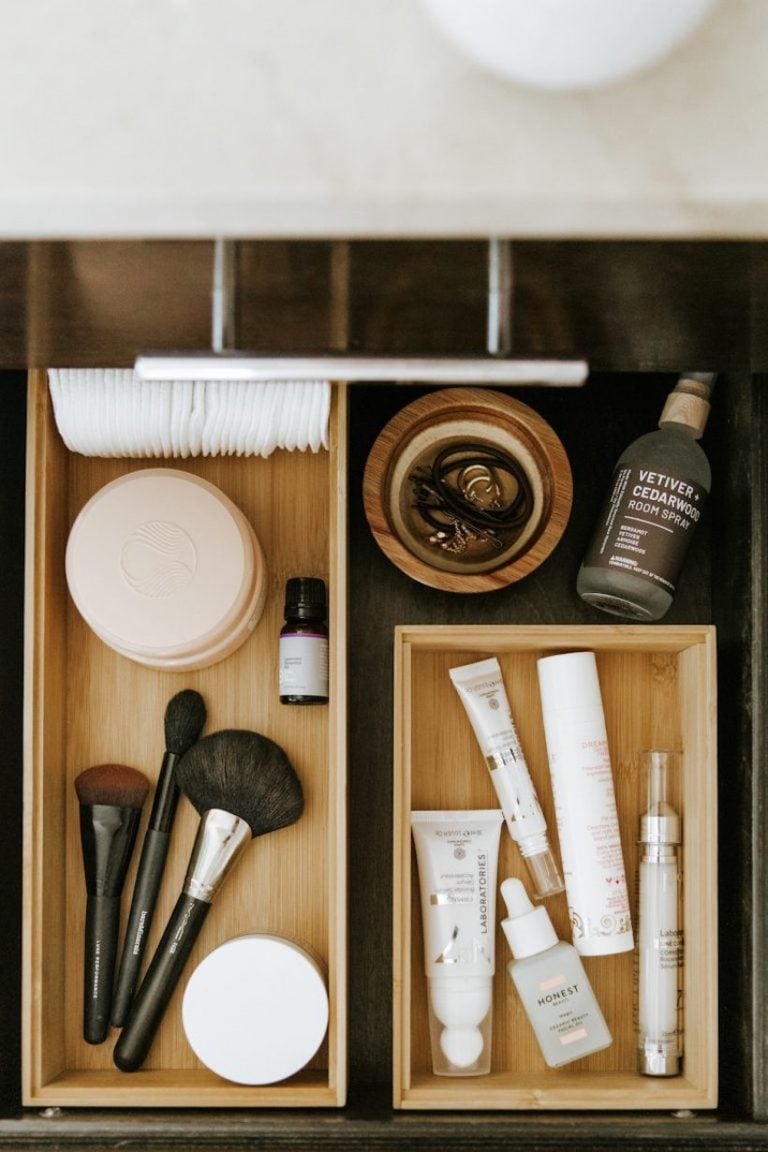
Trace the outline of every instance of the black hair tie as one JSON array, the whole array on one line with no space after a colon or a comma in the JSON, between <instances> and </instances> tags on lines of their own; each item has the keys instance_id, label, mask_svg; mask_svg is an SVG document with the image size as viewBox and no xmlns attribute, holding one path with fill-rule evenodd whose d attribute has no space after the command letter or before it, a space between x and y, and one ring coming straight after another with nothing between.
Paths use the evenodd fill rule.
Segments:
<instances>
[{"instance_id":1,"label":"black hair tie","mask_svg":"<svg viewBox=\"0 0 768 1152\"><path fill-rule=\"evenodd\" d=\"M428 525L441 532L468 530L500 547L499 534L518 536L533 513L533 493L526 473L518 461L508 454L492 446L474 442L448 446L439 452L430 466L417 469L410 477L414 492L414 506ZM473 468L485 469L498 494L495 501L483 506L468 495L462 483L462 474ZM501 503L501 488L495 475L499 470L506 473L516 480L516 492L506 504Z\"/></svg>"}]
</instances>

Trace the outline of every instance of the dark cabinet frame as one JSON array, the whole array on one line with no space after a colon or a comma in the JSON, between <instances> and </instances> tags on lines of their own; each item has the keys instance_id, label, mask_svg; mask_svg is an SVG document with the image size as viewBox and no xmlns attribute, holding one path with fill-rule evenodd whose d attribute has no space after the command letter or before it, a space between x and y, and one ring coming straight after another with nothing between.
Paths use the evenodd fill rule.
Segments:
<instances>
[{"instance_id":1,"label":"dark cabinet frame","mask_svg":"<svg viewBox=\"0 0 768 1152\"><path fill-rule=\"evenodd\" d=\"M518 390L557 428L574 465L575 508L564 539L542 568L515 587L476 596L452 596L416 585L391 566L369 535L359 490L366 456L381 426L416 390L374 385L352 387L350 399L349 556L350 608L349 673L349 941L350 1098L340 1112L25 1110L19 1106L22 675L25 368L129 364L142 349L206 348L209 337L209 243L0 244L0 511L4 545L0 577L0 701L0 819L5 855L0 901L0 1147L47 1146L106 1148L122 1145L275 1148L500 1148L768 1149L768 775L768 254L766 245L743 242L577 242L565 240L514 244L513 350L524 355L585 355L593 370L585 390ZM392 627L414 622L600 623L574 593L575 572L614 459L629 440L653 427L668 385L683 368L721 373L705 442L715 477L708 513L699 528L668 623L715 623L718 627L721 1106L712 1114L395 1113L390 1106L391 1014L391 781ZM338 243L244 241L238 260L240 345L266 351L313 351L343 340L357 351L476 352L484 347L485 247L480 242L355 242L344 246L344 324L337 323Z\"/></svg>"}]
</instances>

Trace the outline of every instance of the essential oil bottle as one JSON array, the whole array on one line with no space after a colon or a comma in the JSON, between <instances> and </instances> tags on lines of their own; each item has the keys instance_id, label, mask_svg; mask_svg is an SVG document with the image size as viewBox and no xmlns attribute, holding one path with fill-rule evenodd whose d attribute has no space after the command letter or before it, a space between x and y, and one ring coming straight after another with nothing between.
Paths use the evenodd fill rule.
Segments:
<instances>
[{"instance_id":1,"label":"essential oil bottle","mask_svg":"<svg viewBox=\"0 0 768 1152\"><path fill-rule=\"evenodd\" d=\"M710 465L698 441L703 433L710 409L709 401L715 378L714 374L692 373L681 376L667 399L659 421L659 429L642 436L629 445L618 461L609 494L577 577L577 592L585 601L608 613L641 621L659 620L673 603L678 577L711 485Z\"/></svg>"},{"instance_id":2,"label":"essential oil bottle","mask_svg":"<svg viewBox=\"0 0 768 1152\"><path fill-rule=\"evenodd\" d=\"M610 1046L612 1038L579 956L572 945L558 939L544 905L533 906L521 880L509 877L501 884L501 894L507 908L507 918L501 923L514 958L507 967L532 1026L544 1058L549 1067L557 1068Z\"/></svg>"},{"instance_id":3,"label":"essential oil bottle","mask_svg":"<svg viewBox=\"0 0 768 1152\"><path fill-rule=\"evenodd\" d=\"M296 577L288 580L286 584L284 617L285 621L280 633L279 648L279 697L281 703L302 705L327 703L329 694L329 644L326 589L323 579L307 577Z\"/></svg>"}]
</instances>

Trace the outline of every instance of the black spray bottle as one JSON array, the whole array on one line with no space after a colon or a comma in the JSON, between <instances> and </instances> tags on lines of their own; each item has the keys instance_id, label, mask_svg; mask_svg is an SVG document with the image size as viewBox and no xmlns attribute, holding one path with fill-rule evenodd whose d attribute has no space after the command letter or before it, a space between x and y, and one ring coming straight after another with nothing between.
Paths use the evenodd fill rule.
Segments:
<instances>
[{"instance_id":1,"label":"black spray bottle","mask_svg":"<svg viewBox=\"0 0 768 1152\"><path fill-rule=\"evenodd\" d=\"M692 373L681 376L666 402L656 431L643 435L629 445L618 461L607 501L578 574L577 591L584 600L609 613L642 621L660 620L672 604L678 578L692 535L700 518L711 484L710 465L699 443L711 408L709 402L715 378L714 374Z\"/></svg>"}]
</instances>

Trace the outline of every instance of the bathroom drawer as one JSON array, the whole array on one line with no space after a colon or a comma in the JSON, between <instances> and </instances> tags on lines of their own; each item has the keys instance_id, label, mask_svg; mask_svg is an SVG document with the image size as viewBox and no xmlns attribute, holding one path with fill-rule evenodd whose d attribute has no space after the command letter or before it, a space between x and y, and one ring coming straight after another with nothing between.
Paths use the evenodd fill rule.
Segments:
<instances>
[{"instance_id":1,"label":"bathroom drawer","mask_svg":"<svg viewBox=\"0 0 768 1152\"><path fill-rule=\"evenodd\" d=\"M155 671L125 659L103 644L81 619L67 591L63 554L73 518L92 493L120 474L162 462L86 458L67 451L55 425L44 373L31 373L28 400L28 429L25 696L25 795L23 945L23 1104L40 1106L183 1107L323 1107L343 1105L346 1091L345 741L346 577L345 396L342 388L334 392L330 452L278 453L269 458L227 458L169 461L213 482L240 507L254 526L265 553L268 575L267 605L253 633L236 652L209 668L191 673ZM185 686L199 690L209 712L205 731L240 727L265 733L285 748L302 782L307 806L296 825L255 840L219 892L186 969L188 975L205 954L226 939L251 932L271 932L296 940L319 958L327 971L331 1022L323 1045L306 1070L276 1086L243 1087L220 1079L201 1065L184 1038L180 1015L184 977L175 992L145 1065L132 1075L117 1071L111 1059L116 1032L102 1045L89 1045L82 1040L82 950L85 898L74 776L93 763L127 763L155 777L164 752L163 717L168 698ZM300 574L325 576L329 589L331 689L328 707L281 706L277 685L277 648L286 578ZM191 804L182 799L146 955L148 960L181 888L198 819ZM137 847L124 892L124 916L139 852Z\"/></svg>"},{"instance_id":2,"label":"bathroom drawer","mask_svg":"<svg viewBox=\"0 0 768 1152\"><path fill-rule=\"evenodd\" d=\"M436 625L399 627L395 644L394 860L395 864L394 954L394 1094L396 1107L446 1109L593 1110L714 1108L717 1104L718 1048L716 632L713 626ZM500 927L496 933L492 1054L490 1076L433 1076L429 1043L423 933L417 874L411 846L410 817L412 810L489 809L499 805L473 733L447 670L497 655L529 769L555 846L555 821L536 674L537 656L580 650L596 651L633 923L637 940L638 833L643 803L641 752L649 748L681 748L681 770L672 800L683 821L685 959L682 1075L662 1079L638 1075L634 1010L634 953L585 958L584 964L614 1040L609 1048L559 1069L547 1069L506 968L512 956ZM497 880L514 875L530 886L526 868L506 829L502 828ZM565 893L544 902L559 939L571 941ZM504 913L498 895L496 925Z\"/></svg>"},{"instance_id":3,"label":"bathroom drawer","mask_svg":"<svg viewBox=\"0 0 768 1152\"><path fill-rule=\"evenodd\" d=\"M174 1147L321 1150L340 1148L536 1152L567 1147L571 1152L723 1149L746 1152L768 1147L768 1026L766 906L768 807L765 802L767 629L768 389L760 373L768 362L768 245L756 242L554 241L515 242L514 348L522 354L586 355L593 371L586 389L519 389L514 394L545 416L563 440L574 470L574 506L564 537L546 564L517 585L485 595L460 597L417 585L390 564L372 539L363 511L361 489L365 459L383 425L416 394L413 389L355 385L349 389L349 615L348 978L349 1096L345 1108L263 1108L181 1107L22 1106L20 1065L21 787L21 647L25 383L19 370L0 377L0 510L3 532L0 692L4 713L0 734L0 819L6 851L0 913L4 978L0 992L0 1147ZM637 434L653 428L668 387L681 367L722 371L704 444L714 470L708 513L697 531L667 625L716 625L718 678L719 1100L717 1110L601 1111L392 1109L392 773L393 637L397 625L613 625L574 594L576 571L618 454ZM0 245L0 287L5 287L3 366L131 364L139 349L209 348L209 245L99 242ZM358 350L468 352L482 347L485 318L485 243L351 241L350 346ZM310 351L328 346L327 244L243 242L242 346Z\"/></svg>"}]
</instances>

